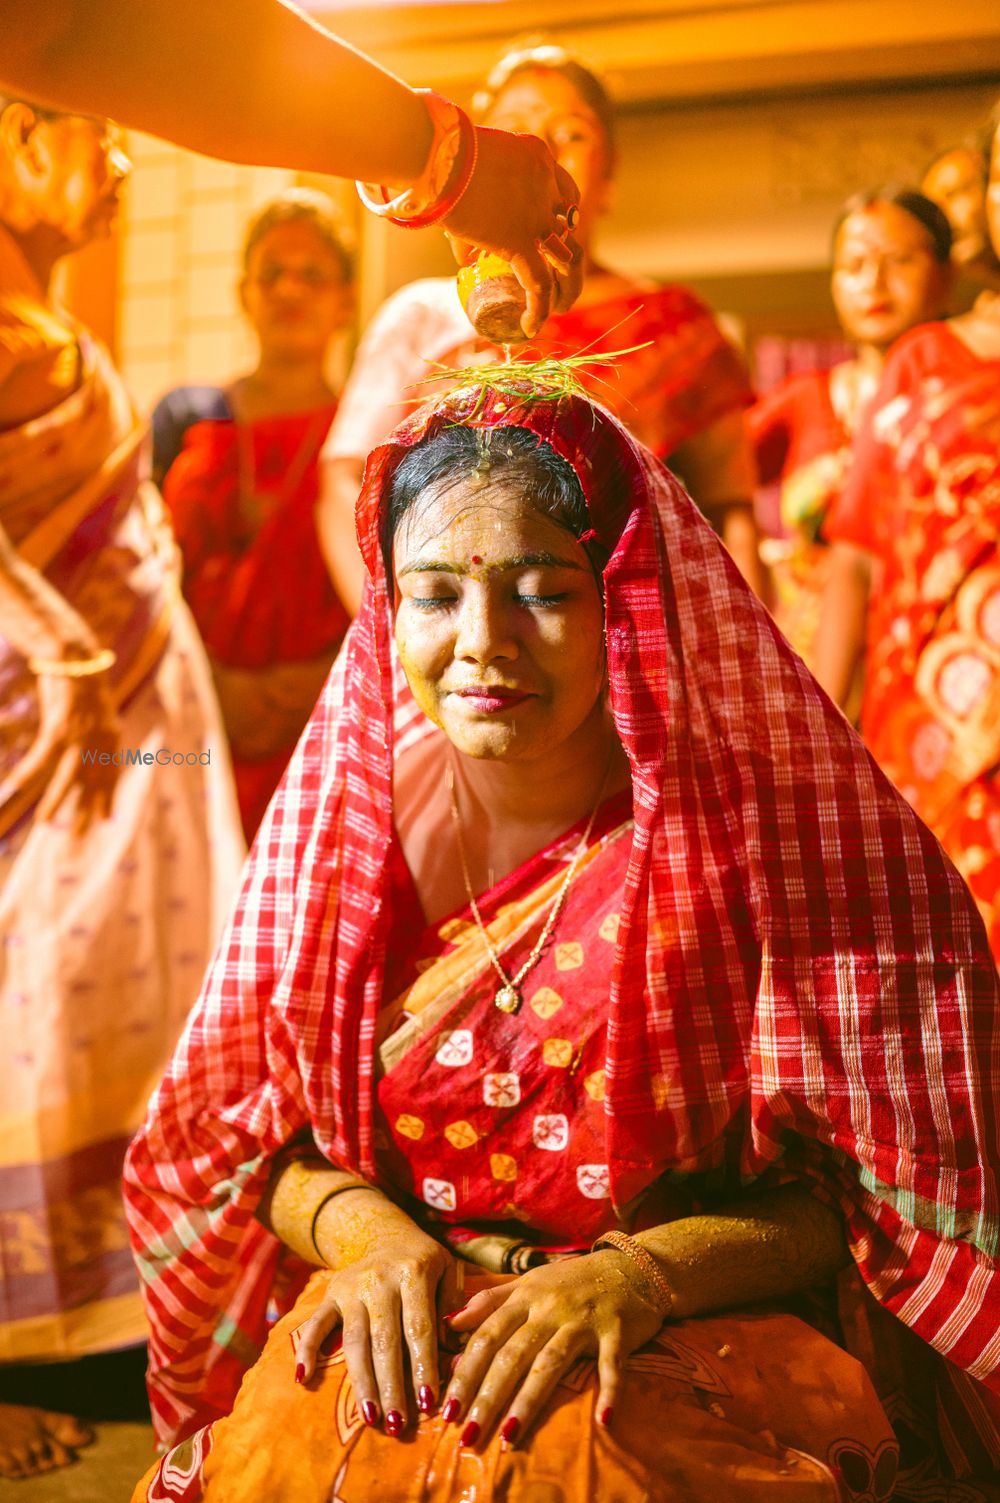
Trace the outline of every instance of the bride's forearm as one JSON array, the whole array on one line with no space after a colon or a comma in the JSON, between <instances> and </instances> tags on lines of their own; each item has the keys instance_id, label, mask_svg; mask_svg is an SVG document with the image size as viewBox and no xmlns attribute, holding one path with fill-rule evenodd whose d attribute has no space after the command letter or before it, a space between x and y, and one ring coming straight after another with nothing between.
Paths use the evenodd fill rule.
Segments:
<instances>
[{"instance_id":1,"label":"bride's forearm","mask_svg":"<svg viewBox=\"0 0 1000 1503\"><path fill-rule=\"evenodd\" d=\"M641 1232L635 1238L655 1259L673 1294L671 1319L682 1319L729 1306L784 1296L827 1281L850 1261L842 1217L799 1185L788 1185L706 1215L691 1217Z\"/></svg>"},{"instance_id":2,"label":"bride's forearm","mask_svg":"<svg viewBox=\"0 0 1000 1503\"><path fill-rule=\"evenodd\" d=\"M355 1262L377 1245L380 1239L414 1225L411 1218L377 1189L361 1181L358 1176L329 1164L318 1153L314 1156L292 1158L291 1162L277 1162L259 1218L284 1244L306 1261L318 1266L337 1267Z\"/></svg>"}]
</instances>

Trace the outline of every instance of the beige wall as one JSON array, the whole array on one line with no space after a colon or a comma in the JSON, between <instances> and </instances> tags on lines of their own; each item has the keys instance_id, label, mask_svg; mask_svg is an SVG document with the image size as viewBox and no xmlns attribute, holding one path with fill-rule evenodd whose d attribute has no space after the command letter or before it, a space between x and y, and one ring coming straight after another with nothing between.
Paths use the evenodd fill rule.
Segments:
<instances>
[{"instance_id":1,"label":"beige wall","mask_svg":"<svg viewBox=\"0 0 1000 1503\"><path fill-rule=\"evenodd\" d=\"M870 90L808 98L766 99L658 110L629 116L622 122L620 167L615 214L601 240L608 257L628 269L672 277L729 276L823 267L828 259L831 225L843 200L852 192L890 181L917 182L924 165L940 149L961 139L984 118L1000 87L969 85L875 92Z\"/></svg>"}]
</instances>

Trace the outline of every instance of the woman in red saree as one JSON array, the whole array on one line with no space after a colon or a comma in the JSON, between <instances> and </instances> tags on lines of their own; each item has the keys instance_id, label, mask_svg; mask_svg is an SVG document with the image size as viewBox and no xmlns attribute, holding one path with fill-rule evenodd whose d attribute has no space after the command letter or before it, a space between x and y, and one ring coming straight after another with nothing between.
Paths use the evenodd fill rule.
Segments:
<instances>
[{"instance_id":1,"label":"woman in red saree","mask_svg":"<svg viewBox=\"0 0 1000 1503\"><path fill-rule=\"evenodd\" d=\"M836 698L862 647L867 651L866 684L861 716L861 732L878 762L940 839L971 888L984 917L994 954L1000 960L1000 553L1000 295L983 293L970 314L915 330L895 347L858 442L850 485L826 523L834 543L833 576L816 673ZM1000 161L994 141L993 175L987 199L992 239L1000 247Z\"/></svg>"},{"instance_id":2,"label":"woman in red saree","mask_svg":"<svg viewBox=\"0 0 1000 1503\"><path fill-rule=\"evenodd\" d=\"M909 189L887 188L852 197L842 212L835 230L831 290L838 318L845 335L858 346L856 355L828 370L795 374L756 403L747 418L761 483L780 482L780 517L788 538L775 562L775 620L810 666L827 574L828 548L822 536L822 522L844 487L849 469L852 438L866 403L874 396L890 345L908 329L944 314L951 285L949 266L951 235L945 213L923 195Z\"/></svg>"},{"instance_id":3,"label":"woman in red saree","mask_svg":"<svg viewBox=\"0 0 1000 1503\"><path fill-rule=\"evenodd\" d=\"M583 290L570 311L553 314L526 348L508 346L510 358L530 360L646 346L620 358L613 369L582 371L582 380L594 398L608 405L641 441L681 476L695 501L717 529L747 580L760 594L766 591L752 506L755 472L742 417L753 396L745 365L707 307L688 289L622 274L600 262L594 242L598 223L611 204L615 163L615 108L598 76L557 45L512 49L492 72L475 106L483 125L540 137L579 188L579 216L575 231L585 257ZM365 331L324 454L324 497L319 519L328 563L343 600L357 607L365 575L353 543L354 506L366 457L422 395L419 385L433 364L460 367L498 360L502 352L474 334L460 304L453 278L416 281L389 298Z\"/></svg>"},{"instance_id":4,"label":"woman in red saree","mask_svg":"<svg viewBox=\"0 0 1000 1503\"><path fill-rule=\"evenodd\" d=\"M580 398L483 379L414 417L370 458L357 524L372 586L262 829L226 941L126 1168L126 1193L152 1328L151 1395L166 1456L137 1488L136 1500L425 1499L771 1499L782 1487L807 1499L888 1498L904 1446L899 1497L947 1498L950 1474L977 1500L997 1460L1000 1273L995 1262L997 980L979 918L954 869L805 671L679 486L605 411ZM325 1265L259 1354L270 1300L287 1311L307 1263ZM454 1312L471 1259L475 1294L438 1342L438 1314ZM830 1336L867 1357L870 1377Z\"/></svg>"},{"instance_id":5,"label":"woman in red saree","mask_svg":"<svg viewBox=\"0 0 1000 1503\"><path fill-rule=\"evenodd\" d=\"M208 650L231 749L245 834L251 840L320 691L349 619L329 580L316 537L317 460L338 404L324 372L331 341L351 317L351 264L335 225L329 200L310 190L292 189L261 209L248 228L240 293L242 304L260 347L255 369L226 388L182 386L164 396L153 415L154 467L168 505L183 558L183 590Z\"/></svg>"}]
</instances>

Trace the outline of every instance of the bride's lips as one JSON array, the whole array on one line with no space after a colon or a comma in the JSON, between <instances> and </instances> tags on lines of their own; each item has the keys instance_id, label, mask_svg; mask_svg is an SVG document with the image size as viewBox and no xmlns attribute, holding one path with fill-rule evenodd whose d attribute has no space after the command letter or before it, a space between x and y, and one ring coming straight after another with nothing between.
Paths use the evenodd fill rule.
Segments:
<instances>
[{"instance_id":1,"label":"bride's lips","mask_svg":"<svg viewBox=\"0 0 1000 1503\"><path fill-rule=\"evenodd\" d=\"M482 686L471 687L450 691L472 710L485 714L497 713L514 707L531 697L528 693L511 689L501 686Z\"/></svg>"}]
</instances>

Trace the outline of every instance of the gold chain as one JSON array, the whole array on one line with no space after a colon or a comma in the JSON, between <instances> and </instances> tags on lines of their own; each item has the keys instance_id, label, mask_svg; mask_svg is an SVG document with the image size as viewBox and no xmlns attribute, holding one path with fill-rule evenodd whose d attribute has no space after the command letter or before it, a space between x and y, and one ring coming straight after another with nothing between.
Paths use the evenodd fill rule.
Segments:
<instances>
[{"instance_id":1,"label":"gold chain","mask_svg":"<svg viewBox=\"0 0 1000 1503\"><path fill-rule=\"evenodd\" d=\"M77 679L97 675L105 672L117 662L117 655L112 649L104 648L91 657L82 659L48 659L32 657L28 659L27 666L30 672L37 676L47 676Z\"/></svg>"},{"instance_id":2,"label":"gold chain","mask_svg":"<svg viewBox=\"0 0 1000 1503\"><path fill-rule=\"evenodd\" d=\"M541 932L525 961L513 977L506 972L480 913L470 878L460 815L457 801L454 762L449 758L447 776L452 818L455 827L459 856L469 905L492 965L503 984L494 997L494 1004L501 1012L516 1013L522 1004L520 986L524 979L538 962L551 936L568 894L569 888L581 860L586 851L611 769L611 759L606 769L595 804L585 830L558 892L553 900Z\"/></svg>"},{"instance_id":3,"label":"gold chain","mask_svg":"<svg viewBox=\"0 0 1000 1503\"><path fill-rule=\"evenodd\" d=\"M266 516L279 512L296 496L310 464L317 453L329 421L321 411L311 417L285 468L280 484L272 491L257 491L258 475L254 434L255 422L242 422L233 411L236 445L237 475L237 496L241 520L252 529L252 538L260 529ZM233 406L231 394L227 394L231 411Z\"/></svg>"}]
</instances>

